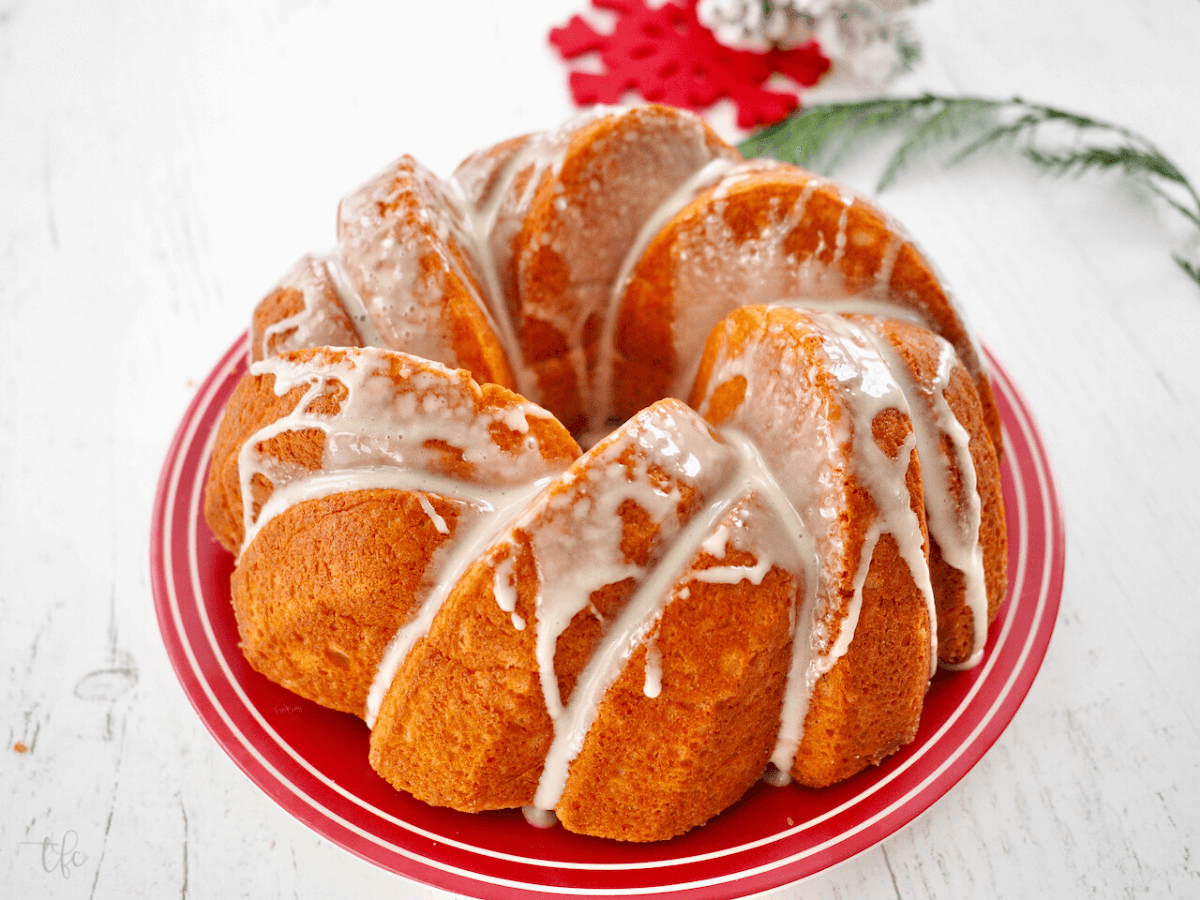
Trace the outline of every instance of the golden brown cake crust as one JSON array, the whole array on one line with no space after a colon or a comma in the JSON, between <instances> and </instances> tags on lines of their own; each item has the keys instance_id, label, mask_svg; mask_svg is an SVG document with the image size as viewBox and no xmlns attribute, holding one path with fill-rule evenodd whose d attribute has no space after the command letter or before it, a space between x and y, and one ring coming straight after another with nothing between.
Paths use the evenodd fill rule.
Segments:
<instances>
[{"instance_id":1,"label":"golden brown cake crust","mask_svg":"<svg viewBox=\"0 0 1200 900\"><path fill-rule=\"evenodd\" d=\"M999 417L984 368L969 334L930 264L900 226L866 200L799 167L751 161L737 167L729 177L697 195L647 246L618 302L614 370L618 416L627 415L656 398L686 389L679 380L693 351L678 359L679 341L690 340L698 347L709 330L733 309L754 303L816 302L844 298L887 301L921 316L925 325L950 341L976 381L985 422L996 448L1002 446ZM677 333L677 321L686 310L686 334Z\"/></svg>"},{"instance_id":2,"label":"golden brown cake crust","mask_svg":"<svg viewBox=\"0 0 1200 900\"><path fill-rule=\"evenodd\" d=\"M214 535L240 557L232 579L232 592L244 653L254 667L295 692L332 708L363 715L366 697L383 651L401 625L410 619L429 589L429 571L440 545L454 541L460 515L469 512L466 504L430 493L379 489L346 492L300 502L267 521L243 553L241 546L244 535L239 457L243 445L261 430L291 414L310 391L307 383L277 397L274 374L248 374L234 391L218 431L206 494L206 515ZM401 355L370 352L370 358L382 360L382 373L399 393L429 394L428 378L443 382L483 414L503 419L506 411L526 409L525 400L498 385L475 386L468 375ZM491 428L492 439L505 453L536 453L551 466L564 466L580 454L576 443L553 418L540 417L526 419L526 433ZM324 436L319 430L285 430L256 445L263 454L314 472L322 467ZM295 366L313 365L315 371L361 357L342 350L320 348L289 353L282 358ZM348 400L346 387L335 376L305 407L307 411L334 416ZM470 478L472 465L453 451L440 456L445 474ZM255 489L256 512L271 494L272 484L263 482Z\"/></svg>"},{"instance_id":3,"label":"golden brown cake crust","mask_svg":"<svg viewBox=\"0 0 1200 900\"><path fill-rule=\"evenodd\" d=\"M431 494L424 498L447 525L447 533L440 532L413 492L375 490L344 493L296 505L269 522L242 556L232 578L232 595L243 651L253 667L281 685L324 706L362 716L375 671L392 636L416 611L430 563L440 546L455 537L461 505Z\"/></svg>"},{"instance_id":4,"label":"golden brown cake crust","mask_svg":"<svg viewBox=\"0 0 1200 900\"><path fill-rule=\"evenodd\" d=\"M570 779L555 811L568 830L630 841L664 840L702 824L733 804L761 777L773 749L790 656L790 620L797 587L788 572L774 566L760 583L714 584L691 579L677 587L658 628L649 638L662 658L662 694L652 699L645 692L647 650L640 647L605 696L582 748L572 764ZM717 565L756 565L758 558L732 550L721 560L703 553L694 568L700 572Z\"/></svg>"},{"instance_id":5,"label":"golden brown cake crust","mask_svg":"<svg viewBox=\"0 0 1200 900\"><path fill-rule=\"evenodd\" d=\"M517 210L522 215L511 249L522 356L538 378L539 400L573 431L586 425L587 401L579 376L596 357L595 343L601 336L611 288L626 254L646 220L660 204L699 169L716 157L738 158L737 151L725 144L703 121L669 107L651 105L599 117L578 127L566 139L566 145L555 167L544 171L527 207ZM570 358L581 351L583 358Z\"/></svg>"}]
</instances>

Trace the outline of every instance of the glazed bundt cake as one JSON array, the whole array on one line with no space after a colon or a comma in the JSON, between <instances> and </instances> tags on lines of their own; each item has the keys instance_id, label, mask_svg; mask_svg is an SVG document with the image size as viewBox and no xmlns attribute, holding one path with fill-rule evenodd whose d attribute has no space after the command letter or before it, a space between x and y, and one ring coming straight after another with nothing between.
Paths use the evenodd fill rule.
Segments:
<instances>
[{"instance_id":1,"label":"glazed bundt cake","mask_svg":"<svg viewBox=\"0 0 1200 900\"><path fill-rule=\"evenodd\" d=\"M742 160L697 117L666 107L594 110L556 131L522 137L473 155L444 183L406 156L341 202L335 251L302 259L253 314L250 370L228 402L213 452L204 510L215 537L237 557L231 592L245 656L254 668L294 692L368 722L371 765L390 783L429 803L467 811L524 807L532 820L552 815L574 832L633 841L663 840L703 823L737 801L758 778L826 787L877 763L913 739L933 671L975 665L1005 592L1006 546L999 474L1000 422L977 351L932 268L895 223L844 189L786 164Z\"/></svg>"}]
</instances>

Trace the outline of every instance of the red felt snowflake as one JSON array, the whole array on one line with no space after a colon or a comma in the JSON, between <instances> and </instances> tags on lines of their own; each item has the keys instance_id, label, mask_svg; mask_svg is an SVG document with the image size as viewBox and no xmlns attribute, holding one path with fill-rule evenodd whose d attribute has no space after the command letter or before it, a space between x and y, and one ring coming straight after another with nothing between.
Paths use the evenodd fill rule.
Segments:
<instances>
[{"instance_id":1,"label":"red felt snowflake","mask_svg":"<svg viewBox=\"0 0 1200 900\"><path fill-rule=\"evenodd\" d=\"M581 17L574 15L565 27L552 29L549 38L567 60L598 51L606 71L600 74L572 70L569 82L574 101L581 106L596 103L618 103L627 90L636 90L646 99L701 111L727 95L737 105L737 126L745 128L777 122L798 107L798 97L792 93L768 90L762 85L775 71L806 87L815 84L831 65L814 40L793 50L756 53L722 46L696 18L696 0L683 0L682 5L670 0L658 8L648 8L644 0L590 0L595 8L613 10L619 18L611 35L599 33Z\"/></svg>"}]
</instances>

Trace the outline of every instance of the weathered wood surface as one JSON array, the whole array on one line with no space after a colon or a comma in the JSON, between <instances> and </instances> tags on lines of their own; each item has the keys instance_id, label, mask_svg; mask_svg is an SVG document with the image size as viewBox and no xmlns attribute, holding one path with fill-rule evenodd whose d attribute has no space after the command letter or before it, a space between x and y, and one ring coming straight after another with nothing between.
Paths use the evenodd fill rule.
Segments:
<instances>
[{"instance_id":1,"label":"weathered wood surface","mask_svg":"<svg viewBox=\"0 0 1200 900\"><path fill-rule=\"evenodd\" d=\"M384 873L314 836L250 784L207 734L177 685L156 628L147 569L148 522L161 460L192 391L247 321L251 306L302 251L329 246L337 197L402 151L446 174L471 147L556 122L570 112L563 67L545 43L546 31L586 5L574 3L349 4L309 2L56 4L9 0L0 6L0 457L0 896L18 897L442 897L447 895ZM773 896L895 898L1200 896L1200 624L1195 609L1200 592L1200 291L1169 260L1173 248L1200 258L1200 244L1153 195L1111 176L1049 181L1004 156L987 155L950 172L921 166L880 198L921 241L955 287L973 324L1027 397L1053 460L1066 512L1069 557L1061 615L1046 661L1024 707L984 761L916 823L844 865ZM1018 95L1115 121L1147 135L1200 184L1200 2L1180 0L984 4L936 0L917 15L927 61L893 90ZM870 189L874 172L864 163L844 175Z\"/></svg>"}]
</instances>

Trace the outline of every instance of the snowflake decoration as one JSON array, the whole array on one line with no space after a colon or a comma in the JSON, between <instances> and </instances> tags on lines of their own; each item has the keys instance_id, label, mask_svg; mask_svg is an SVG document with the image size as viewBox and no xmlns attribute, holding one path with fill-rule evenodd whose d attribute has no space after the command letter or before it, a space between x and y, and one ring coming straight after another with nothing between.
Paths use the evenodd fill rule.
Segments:
<instances>
[{"instance_id":1,"label":"snowflake decoration","mask_svg":"<svg viewBox=\"0 0 1200 900\"><path fill-rule=\"evenodd\" d=\"M614 11L618 18L612 34L602 34L577 15L564 27L551 30L550 41L568 61L589 53L598 53L606 71L602 73L571 71L569 84L575 102L582 106L597 103L619 103L626 91L635 90L645 99L701 111L727 95L737 107L737 125L742 128L771 124L787 116L800 104L796 94L766 89L763 84L775 73L783 74L802 86L813 86L828 69L831 63L814 40L788 50L772 49L763 54L721 45L695 15L697 0L669 1L656 8L649 8L644 0L591 0L593 7Z\"/></svg>"}]
</instances>

